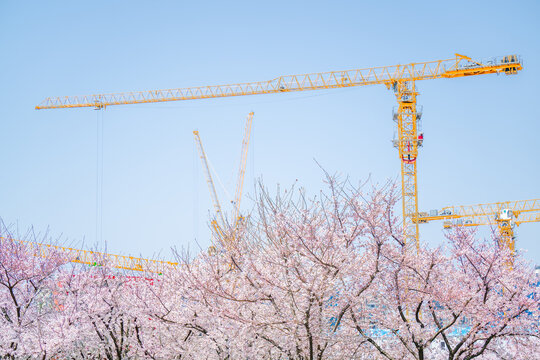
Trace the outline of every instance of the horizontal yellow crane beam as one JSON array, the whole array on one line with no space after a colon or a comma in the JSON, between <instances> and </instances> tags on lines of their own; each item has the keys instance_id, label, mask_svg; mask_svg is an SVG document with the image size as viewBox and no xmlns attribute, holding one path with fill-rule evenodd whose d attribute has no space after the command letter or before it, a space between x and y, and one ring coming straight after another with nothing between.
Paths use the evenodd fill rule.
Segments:
<instances>
[{"instance_id":1,"label":"horizontal yellow crane beam","mask_svg":"<svg viewBox=\"0 0 540 360\"><path fill-rule=\"evenodd\" d=\"M495 223L497 218L503 210L508 210L512 212L513 218L513 222L518 225L522 223L540 221L540 199L525 200L501 202L462 206L453 206L445 207L440 210L432 210L430 213L426 212L419 212L418 217L413 220L419 223L426 223L430 221L445 220L459 220L455 224L470 226L486 225Z\"/></svg>"},{"instance_id":2,"label":"horizontal yellow crane beam","mask_svg":"<svg viewBox=\"0 0 540 360\"><path fill-rule=\"evenodd\" d=\"M455 226L471 226L494 225L498 222L495 216L487 216L476 216L466 217L460 218L452 222L445 222L443 226L446 228L449 228ZM540 222L540 212L531 212L520 215L512 220L513 223L518 226L524 223Z\"/></svg>"},{"instance_id":3,"label":"horizontal yellow crane beam","mask_svg":"<svg viewBox=\"0 0 540 360\"><path fill-rule=\"evenodd\" d=\"M179 266L177 262L173 262L156 260L127 256L110 254L102 252L92 251L65 247L26 241L12 239L0 237L0 240L18 241L28 247L33 253L33 255L45 258L50 258L55 252L65 257L68 262L86 264L92 266L106 266L120 269L140 271L146 271L161 274L167 268Z\"/></svg>"},{"instance_id":4,"label":"horizontal yellow crane beam","mask_svg":"<svg viewBox=\"0 0 540 360\"><path fill-rule=\"evenodd\" d=\"M520 215L514 222L519 226L521 224L525 223L540 222L540 212L535 212L537 213L529 213Z\"/></svg>"},{"instance_id":5,"label":"horizontal yellow crane beam","mask_svg":"<svg viewBox=\"0 0 540 360\"><path fill-rule=\"evenodd\" d=\"M495 225L497 220L494 216L473 216L471 217L465 217L458 220L451 224L447 223L444 226L448 228L457 225L470 226L491 225ZM518 226L525 223L540 222L540 212L532 212L523 214L513 219L512 222Z\"/></svg>"},{"instance_id":6,"label":"horizontal yellow crane beam","mask_svg":"<svg viewBox=\"0 0 540 360\"><path fill-rule=\"evenodd\" d=\"M47 98L35 108L42 109L75 108L85 107L102 108L113 105L137 104L202 99L287 92L339 88L383 84L390 87L397 82L412 81L441 78L451 78L485 74L498 73L514 74L522 68L521 59L515 55L493 58L486 61L477 61L465 56L456 54L455 58L425 62L360 69L280 76L271 80L265 81L232 84L171 89L76 96L53 97Z\"/></svg>"}]
</instances>

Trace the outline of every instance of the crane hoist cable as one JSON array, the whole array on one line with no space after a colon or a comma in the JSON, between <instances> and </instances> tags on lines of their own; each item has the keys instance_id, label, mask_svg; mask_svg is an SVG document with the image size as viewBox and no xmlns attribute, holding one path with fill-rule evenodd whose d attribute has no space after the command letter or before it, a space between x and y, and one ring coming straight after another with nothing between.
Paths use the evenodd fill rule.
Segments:
<instances>
[{"instance_id":1,"label":"crane hoist cable","mask_svg":"<svg viewBox=\"0 0 540 360\"><path fill-rule=\"evenodd\" d=\"M101 243L103 242L103 196L104 174L104 125L105 123L103 111L97 111L96 132L96 191L95 230L95 241Z\"/></svg>"}]
</instances>

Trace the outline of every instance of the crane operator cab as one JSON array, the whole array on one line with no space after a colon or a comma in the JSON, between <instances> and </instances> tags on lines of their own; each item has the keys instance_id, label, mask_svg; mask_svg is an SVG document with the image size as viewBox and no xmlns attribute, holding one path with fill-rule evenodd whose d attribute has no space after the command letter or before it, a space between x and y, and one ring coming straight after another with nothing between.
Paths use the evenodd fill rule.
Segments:
<instances>
[{"instance_id":1,"label":"crane operator cab","mask_svg":"<svg viewBox=\"0 0 540 360\"><path fill-rule=\"evenodd\" d=\"M509 209L501 209L497 215L497 220L506 220L508 221L513 219L513 211Z\"/></svg>"},{"instance_id":2,"label":"crane operator cab","mask_svg":"<svg viewBox=\"0 0 540 360\"><path fill-rule=\"evenodd\" d=\"M501 63L506 64L514 64L519 62L517 55L507 55L509 56L504 56L501 62ZM510 75L517 74L518 69L514 66L512 67L504 68L504 71L506 75Z\"/></svg>"},{"instance_id":3,"label":"crane operator cab","mask_svg":"<svg viewBox=\"0 0 540 360\"><path fill-rule=\"evenodd\" d=\"M496 216L496 220L501 223L502 226L505 227L512 226L513 224L514 215L512 210L510 209L501 209Z\"/></svg>"}]
</instances>

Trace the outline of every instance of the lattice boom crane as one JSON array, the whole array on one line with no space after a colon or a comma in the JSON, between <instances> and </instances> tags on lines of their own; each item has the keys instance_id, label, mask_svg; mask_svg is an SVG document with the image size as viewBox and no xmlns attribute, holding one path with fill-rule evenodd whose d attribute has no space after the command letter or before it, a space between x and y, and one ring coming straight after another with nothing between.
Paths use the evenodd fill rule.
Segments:
<instances>
[{"instance_id":1,"label":"lattice boom crane","mask_svg":"<svg viewBox=\"0 0 540 360\"><path fill-rule=\"evenodd\" d=\"M412 221L417 224L427 223L431 221L444 221L443 226L449 228L456 226L467 226L496 225L500 233L502 245L509 247L513 253L515 250L515 244L514 227L524 223L540 222L540 199L532 199L528 200L512 201L464 206L453 206L445 207L439 210L432 210L429 212L421 212Z\"/></svg>"},{"instance_id":2,"label":"lattice boom crane","mask_svg":"<svg viewBox=\"0 0 540 360\"><path fill-rule=\"evenodd\" d=\"M217 194L214 183L212 178L205 151L198 131L193 131L194 137L197 147L202 164L203 162L207 182L216 214L221 222L221 224L225 224L225 221L222 212L220 203Z\"/></svg>"},{"instance_id":3,"label":"lattice boom crane","mask_svg":"<svg viewBox=\"0 0 540 360\"><path fill-rule=\"evenodd\" d=\"M226 222L222 212L220 204L208 164L208 160L201 141L198 130L193 132L199 153L200 158L203 164L205 170L205 174L216 213L216 218L211 221L212 228L215 236L222 246L231 247L235 240L236 234L243 218L240 214L240 205L242 196L245 173L252 123L254 112L250 112L246 120L244 136L242 142L241 156L239 170L238 174L234 200L232 201L233 205L233 217L230 223Z\"/></svg>"},{"instance_id":4,"label":"lattice boom crane","mask_svg":"<svg viewBox=\"0 0 540 360\"><path fill-rule=\"evenodd\" d=\"M360 69L280 76L271 80L234 84L145 91L46 98L36 109L51 109L89 107L100 109L108 106L229 97L251 95L327 89L383 84L394 91L398 102L398 111L394 116L398 130L398 139L393 142L398 149L401 164L403 227L405 241L419 246L418 223L412 220L418 215L417 165L418 147L423 143L423 134L418 134L418 113L416 105L417 92L415 82L423 80L461 77L488 74L515 74L522 69L521 59L515 55L494 58L484 61L478 61L456 53L454 58L442 60Z\"/></svg>"}]
</instances>

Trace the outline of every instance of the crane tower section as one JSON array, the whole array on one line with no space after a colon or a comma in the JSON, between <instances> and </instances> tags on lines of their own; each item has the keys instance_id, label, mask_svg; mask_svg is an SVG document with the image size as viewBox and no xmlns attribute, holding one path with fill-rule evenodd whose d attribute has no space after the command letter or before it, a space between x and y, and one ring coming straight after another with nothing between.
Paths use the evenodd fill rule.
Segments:
<instances>
[{"instance_id":1,"label":"crane tower section","mask_svg":"<svg viewBox=\"0 0 540 360\"><path fill-rule=\"evenodd\" d=\"M401 165L401 178L403 222L403 231L404 241L410 245L415 244L417 251L419 247L418 236L418 224L412 221L418 212L417 164L418 148L422 143L419 139L418 128L419 113L417 111L416 98L418 94L416 90L414 81L399 81L392 85L398 102L398 112L394 114L394 118L397 123L398 135L398 139L394 141L394 146L398 148Z\"/></svg>"}]
</instances>

